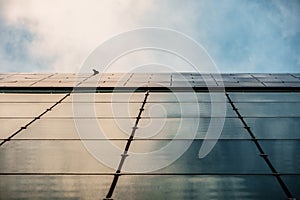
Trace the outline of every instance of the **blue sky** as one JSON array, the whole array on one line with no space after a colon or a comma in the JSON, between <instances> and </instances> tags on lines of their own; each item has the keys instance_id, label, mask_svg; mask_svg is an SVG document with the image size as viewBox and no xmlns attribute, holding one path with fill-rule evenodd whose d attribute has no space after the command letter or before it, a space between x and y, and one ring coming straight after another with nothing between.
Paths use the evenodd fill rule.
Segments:
<instances>
[{"instance_id":1,"label":"blue sky","mask_svg":"<svg viewBox=\"0 0 300 200\"><path fill-rule=\"evenodd\" d=\"M27 0L29 1L0 0L0 72L76 72L89 53L105 40L119 33L141 27L162 27L177 30L193 38L205 48L213 59L221 72L300 72L300 1L295 0L283 1L270 1L259 0L255 1L227 0L222 1L212 0L203 1L195 0L167 0L163 1L151 0L135 1L131 0L119 1L91 1L87 3L83 1L60 1L54 0L50 1Z\"/></svg>"}]
</instances>

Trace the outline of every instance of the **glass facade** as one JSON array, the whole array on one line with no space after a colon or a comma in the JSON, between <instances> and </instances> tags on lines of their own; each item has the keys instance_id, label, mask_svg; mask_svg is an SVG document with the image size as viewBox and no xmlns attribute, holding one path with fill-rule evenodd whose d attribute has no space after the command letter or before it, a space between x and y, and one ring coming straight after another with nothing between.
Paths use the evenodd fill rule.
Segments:
<instances>
[{"instance_id":1,"label":"glass facade","mask_svg":"<svg viewBox=\"0 0 300 200\"><path fill-rule=\"evenodd\" d=\"M300 186L300 95L299 91L300 75L294 74L224 74L221 78L212 74L202 79L199 75L186 73L181 76L169 74L136 74L129 76L126 82L122 82L123 91L115 91L110 88L120 84L117 80L123 74L104 74L97 84L92 78L86 80L88 84L98 86L93 91L74 93L69 89L79 80L85 80L90 74L77 75L73 74L2 74L0 80L0 121L1 125L0 140L0 199L285 199L300 198L299 190ZM203 157L199 156L200 148L213 144L210 152ZM225 91L207 91L207 86L219 87L222 80L225 86ZM144 87L133 92L125 90L140 84ZM169 160L176 153L180 155L175 159ZM148 153L155 153L161 151L148 158ZM189 85L195 90L190 92Z\"/></svg>"}]
</instances>

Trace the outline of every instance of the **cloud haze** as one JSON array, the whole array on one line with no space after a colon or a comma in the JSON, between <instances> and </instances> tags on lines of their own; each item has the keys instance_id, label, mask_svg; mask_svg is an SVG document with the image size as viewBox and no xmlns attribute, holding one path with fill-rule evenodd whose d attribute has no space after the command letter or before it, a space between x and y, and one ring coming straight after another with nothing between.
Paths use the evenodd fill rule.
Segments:
<instances>
[{"instance_id":1,"label":"cloud haze","mask_svg":"<svg viewBox=\"0 0 300 200\"><path fill-rule=\"evenodd\" d=\"M44 0L46 1L32 0L23 1L12 0L6 1L0 0L0 71L17 71L40 72L46 71L65 72L76 72L90 52L105 40L121 32L141 27L147 27L151 26L171 28L182 32L192 37L206 48L222 72L300 72L300 1L238 1L234 0L220 1L191 1L168 0L164 1L152 0L146 0L136 1L132 0L118 1L106 0L98 1Z\"/></svg>"}]
</instances>

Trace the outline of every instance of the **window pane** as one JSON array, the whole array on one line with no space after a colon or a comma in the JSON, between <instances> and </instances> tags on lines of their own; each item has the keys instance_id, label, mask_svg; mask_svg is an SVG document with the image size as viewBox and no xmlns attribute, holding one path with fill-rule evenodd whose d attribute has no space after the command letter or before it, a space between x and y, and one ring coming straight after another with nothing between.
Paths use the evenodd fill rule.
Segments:
<instances>
[{"instance_id":1,"label":"window pane","mask_svg":"<svg viewBox=\"0 0 300 200\"><path fill-rule=\"evenodd\" d=\"M300 103L235 103L235 105L239 110L242 116L255 117L279 117L283 116L288 117L300 117Z\"/></svg>"},{"instance_id":2,"label":"window pane","mask_svg":"<svg viewBox=\"0 0 300 200\"><path fill-rule=\"evenodd\" d=\"M285 199L286 197L276 180L273 176L202 176L196 175L190 176L186 175L182 176L174 176L170 175L158 176L152 176L121 176L113 197L113 198L118 199L172 199L176 200L187 199L202 199L206 200L217 199L238 199L236 200L245 199L259 199L263 200L268 199Z\"/></svg>"},{"instance_id":3,"label":"window pane","mask_svg":"<svg viewBox=\"0 0 300 200\"><path fill-rule=\"evenodd\" d=\"M0 172L4 173L21 172L35 173L42 172L91 172L113 172L114 170L102 164L93 157L84 147L81 141L50 140L20 140L18 141L14 140L8 142L1 146L0 157ZM114 160L119 159L119 154L117 155L108 150L107 152L103 152L107 158L111 158L112 162L117 162ZM126 141L111 141L120 148L124 147ZM88 141L96 143L94 145L102 145L107 141Z\"/></svg>"},{"instance_id":4,"label":"window pane","mask_svg":"<svg viewBox=\"0 0 300 200\"><path fill-rule=\"evenodd\" d=\"M42 113L48 108L49 108L54 104L52 103L35 103L37 104L29 103L0 103L0 117L29 117L33 118L36 117Z\"/></svg>"},{"instance_id":5,"label":"window pane","mask_svg":"<svg viewBox=\"0 0 300 200\"><path fill-rule=\"evenodd\" d=\"M208 131L209 126L211 127L208 137L214 139L216 134L219 129L211 129L214 128L219 127L222 132L220 136L221 139L250 139L247 131L243 128L242 124L238 118L200 118L180 118L154 119L142 118L139 123L139 128L136 133L135 138L165 139L171 139L175 137L175 135L177 139L193 139L195 138L200 139L204 139ZM222 128L222 124L225 120L224 126Z\"/></svg>"},{"instance_id":6,"label":"window pane","mask_svg":"<svg viewBox=\"0 0 300 200\"><path fill-rule=\"evenodd\" d=\"M224 103L199 103L198 105L194 103L147 103L145 106L145 110L143 113L143 117L166 117L170 118L191 117L211 117L209 116L216 117L235 117L236 115L231 108L230 104ZM212 114L212 108L214 108L214 112Z\"/></svg>"},{"instance_id":7,"label":"window pane","mask_svg":"<svg viewBox=\"0 0 300 200\"><path fill-rule=\"evenodd\" d=\"M237 102L300 102L300 93L292 92L294 93L284 92L271 92L273 93L265 92L256 93L254 92L231 92L229 93L232 100L232 101Z\"/></svg>"},{"instance_id":8,"label":"window pane","mask_svg":"<svg viewBox=\"0 0 300 200\"><path fill-rule=\"evenodd\" d=\"M257 139L300 139L300 118L280 118L276 117L278 118L245 118L246 121L255 135Z\"/></svg>"},{"instance_id":9,"label":"window pane","mask_svg":"<svg viewBox=\"0 0 300 200\"><path fill-rule=\"evenodd\" d=\"M53 80L54 81L43 80L43 81L35 83L32 87L74 87L76 86L76 82L70 81L65 81Z\"/></svg>"},{"instance_id":10,"label":"window pane","mask_svg":"<svg viewBox=\"0 0 300 200\"><path fill-rule=\"evenodd\" d=\"M52 111L47 113L42 117L136 117L141 106L141 103L94 103L61 103L51 110Z\"/></svg>"},{"instance_id":11,"label":"window pane","mask_svg":"<svg viewBox=\"0 0 300 200\"><path fill-rule=\"evenodd\" d=\"M280 174L281 173L300 173L300 141L296 140L262 140L260 142L265 152L268 156L271 162Z\"/></svg>"},{"instance_id":12,"label":"window pane","mask_svg":"<svg viewBox=\"0 0 300 200\"><path fill-rule=\"evenodd\" d=\"M145 95L145 93L119 93L115 92L117 93L88 93L84 94L84 93L73 94L63 102L97 102L95 103L102 102L126 102L124 103L131 102L143 102Z\"/></svg>"},{"instance_id":13,"label":"window pane","mask_svg":"<svg viewBox=\"0 0 300 200\"><path fill-rule=\"evenodd\" d=\"M10 136L15 132L21 128L23 126L27 124L30 120L31 119L17 119L19 120L13 119L0 119L1 130L0 135L0 139L4 139L9 137Z\"/></svg>"},{"instance_id":14,"label":"window pane","mask_svg":"<svg viewBox=\"0 0 300 200\"><path fill-rule=\"evenodd\" d=\"M106 138L115 139L128 139L131 133L132 129L135 119L97 119L77 119L75 120L71 119L67 119L43 118L30 125L30 126L15 136L14 139L81 139L102 139ZM75 127L77 123L77 128Z\"/></svg>"},{"instance_id":15,"label":"window pane","mask_svg":"<svg viewBox=\"0 0 300 200\"><path fill-rule=\"evenodd\" d=\"M299 197L300 199L300 189L299 191L300 185L300 175L284 175L282 176L281 176L283 181L285 182L290 191L294 197L298 199Z\"/></svg>"},{"instance_id":16,"label":"window pane","mask_svg":"<svg viewBox=\"0 0 300 200\"><path fill-rule=\"evenodd\" d=\"M151 92L147 100L147 102L226 102L226 97L224 93L217 93L199 92L195 93L185 92L165 93L159 93Z\"/></svg>"},{"instance_id":17,"label":"window pane","mask_svg":"<svg viewBox=\"0 0 300 200\"><path fill-rule=\"evenodd\" d=\"M12 103L13 102L26 102L30 103L43 102L56 102L60 100L61 98L65 96L65 94L0 94L0 102Z\"/></svg>"},{"instance_id":18,"label":"window pane","mask_svg":"<svg viewBox=\"0 0 300 200\"><path fill-rule=\"evenodd\" d=\"M135 118L121 119L65 119L43 118L36 121L14 137L17 139L79 139L79 133L82 139L102 139L101 134L102 132L107 138L116 139L128 139L132 131L132 128L136 120ZM175 137L178 139L192 139L196 138L200 139L204 139L207 133L209 126L215 127L220 125L225 119L224 127L220 127L221 134L220 139L250 139L249 135L243 127L238 118L228 118L224 119L220 118L183 118L151 119L145 118L140 120L135 136L135 138L162 139L171 139ZM208 138L217 138L212 135L216 132L209 132ZM22 123L19 128L26 123ZM6 134L10 134L13 132L11 131ZM190 134L193 130L195 133ZM76 129L76 123L78 129ZM76 132L81 130L82 132Z\"/></svg>"},{"instance_id":19,"label":"window pane","mask_svg":"<svg viewBox=\"0 0 300 200\"><path fill-rule=\"evenodd\" d=\"M101 199L105 196L110 186L113 176L48 176L41 175L39 176L25 176L20 175L16 176L0 176L0 199L8 199L6 200L21 199L27 200L34 199L82 199L86 200Z\"/></svg>"},{"instance_id":20,"label":"window pane","mask_svg":"<svg viewBox=\"0 0 300 200\"><path fill-rule=\"evenodd\" d=\"M173 163L157 172L164 173L234 173L238 174L259 173L270 173L269 169L260 156L258 151L252 141L240 140L219 140L210 153L205 158L199 159L199 150L204 141L201 140L195 140L184 154ZM130 147L130 152L124 165L126 169L135 169L138 165L139 169L143 169L143 165L147 166L148 165L159 166L166 161L170 161L170 159L179 146L187 145L189 141L180 140L172 141L175 149L170 148L169 151L165 150L158 156L149 158L148 156L145 160L137 159L134 155L130 155L132 152L137 153L142 153L156 151L167 145L170 141L141 141L137 140L132 143Z\"/></svg>"}]
</instances>

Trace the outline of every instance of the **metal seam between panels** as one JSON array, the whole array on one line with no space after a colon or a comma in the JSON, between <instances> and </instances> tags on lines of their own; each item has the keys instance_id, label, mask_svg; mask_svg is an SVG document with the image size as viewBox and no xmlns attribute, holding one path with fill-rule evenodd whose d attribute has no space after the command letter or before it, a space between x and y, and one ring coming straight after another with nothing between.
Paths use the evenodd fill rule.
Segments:
<instances>
[{"instance_id":1,"label":"metal seam between panels","mask_svg":"<svg viewBox=\"0 0 300 200\"><path fill-rule=\"evenodd\" d=\"M260 173L119 173L120 176L126 175L137 176L154 176L158 175L161 176L167 176L171 175L178 176L183 176L187 175L188 176L192 175L199 176L275 176L272 174L264 173L258 174ZM88 176L109 175L115 175L115 173L106 172L91 172L93 173L87 172L3 172L5 173L0 173L0 176L47 176L45 175L54 176L72 176L76 175L83 176ZM280 175L283 175L288 176L292 175L296 175L299 176L300 174L299 173L295 174L284 173Z\"/></svg>"},{"instance_id":2,"label":"metal seam between panels","mask_svg":"<svg viewBox=\"0 0 300 200\"><path fill-rule=\"evenodd\" d=\"M18 130L8 137L1 142L0 145L1 146L12 139L15 136L23 130L26 129L26 128L37 120L39 119L48 112L52 110L53 108L59 104L71 94L69 93L67 94L58 101L55 103L49 108L48 108L43 112L39 115L29 122L24 126L23 126Z\"/></svg>"},{"instance_id":3,"label":"metal seam between panels","mask_svg":"<svg viewBox=\"0 0 300 200\"><path fill-rule=\"evenodd\" d=\"M235 106L228 93L225 94L232 108L235 112L247 131L250 136L256 147L260 153L260 155L264 160L267 165L272 172L273 174L276 178L281 187L288 198L289 199L295 199L288 188L284 182L281 177L281 175L275 168L269 159L267 154L265 153L254 134L238 110L239 109Z\"/></svg>"},{"instance_id":4,"label":"metal seam between panels","mask_svg":"<svg viewBox=\"0 0 300 200\"><path fill-rule=\"evenodd\" d=\"M50 75L45 77L31 84L30 86L32 86L37 83L47 79L55 75L56 74L52 74Z\"/></svg>"},{"instance_id":5,"label":"metal seam between panels","mask_svg":"<svg viewBox=\"0 0 300 200\"><path fill-rule=\"evenodd\" d=\"M118 168L115 173L114 176L114 177L109 190L105 198L103 199L106 200L111 199L112 196L118 181L122 168L127 156L128 156L128 152L132 141L133 141L135 133L138 128L138 124L141 118L142 113L144 110L145 105L147 101L147 99L149 95L149 91L147 91L144 98L141 108L139 110L138 117L137 115L136 120L134 126L132 127L132 131L130 136L127 140L127 142L123 152L123 154L121 154L121 159L119 163Z\"/></svg>"},{"instance_id":6,"label":"metal seam between panels","mask_svg":"<svg viewBox=\"0 0 300 200\"><path fill-rule=\"evenodd\" d=\"M70 95L72 91L66 94L60 99L50 107L48 108L43 112L39 115L37 116L29 122L23 126L18 130L12 134L8 137L3 140L0 144L0 147L10 140L29 126L33 123L39 119L44 115L50 111L64 100ZM86 78L82 81L77 84L76 86L78 86L82 84L83 82L87 80L93 76L95 75L93 74Z\"/></svg>"},{"instance_id":7,"label":"metal seam between panels","mask_svg":"<svg viewBox=\"0 0 300 200\"><path fill-rule=\"evenodd\" d=\"M264 86L266 87L266 85L256 77L253 75L251 75L251 77L258 81L260 83Z\"/></svg>"},{"instance_id":8,"label":"metal seam between panels","mask_svg":"<svg viewBox=\"0 0 300 200\"><path fill-rule=\"evenodd\" d=\"M14 86L6 87L0 86L0 93L27 93L40 94L38 93L47 94L57 94L74 92L75 93L102 93L109 92L109 93L113 91L118 93L131 92L133 91L138 92L144 92L148 91L153 92L224 92L224 88L219 86L215 87L163 87L165 86L157 87L126 87L128 86L120 87L77 87L81 85L76 85L76 87L34 87L22 86L18 87ZM296 87L285 86L279 87L272 86L244 87L225 87L225 91L230 92L300 92L300 87L296 86ZM75 92L73 90L76 88Z\"/></svg>"}]
</instances>

